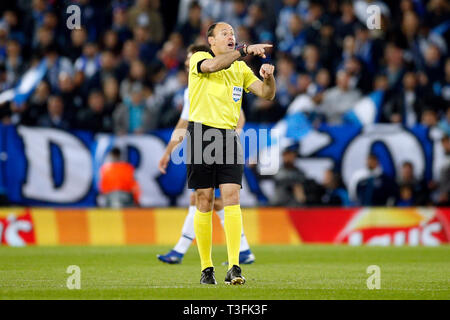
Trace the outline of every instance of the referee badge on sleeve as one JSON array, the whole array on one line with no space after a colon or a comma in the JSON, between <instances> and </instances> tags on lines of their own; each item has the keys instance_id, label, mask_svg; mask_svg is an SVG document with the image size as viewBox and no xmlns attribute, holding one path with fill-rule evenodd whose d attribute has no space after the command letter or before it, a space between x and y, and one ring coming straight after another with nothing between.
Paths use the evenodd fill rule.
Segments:
<instances>
[{"instance_id":1,"label":"referee badge on sleeve","mask_svg":"<svg viewBox=\"0 0 450 320\"><path fill-rule=\"evenodd\" d=\"M243 93L243 88L241 87L234 86L233 88L232 97L234 102L238 102L241 98Z\"/></svg>"}]
</instances>

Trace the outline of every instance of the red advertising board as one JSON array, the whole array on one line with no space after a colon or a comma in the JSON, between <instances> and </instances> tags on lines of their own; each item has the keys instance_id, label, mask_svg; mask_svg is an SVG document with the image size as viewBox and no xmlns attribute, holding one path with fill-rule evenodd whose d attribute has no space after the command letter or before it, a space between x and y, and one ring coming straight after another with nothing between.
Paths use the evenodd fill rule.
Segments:
<instances>
[{"instance_id":1,"label":"red advertising board","mask_svg":"<svg viewBox=\"0 0 450 320\"><path fill-rule=\"evenodd\" d=\"M0 217L0 243L5 245L14 246L22 246L26 244L35 244L35 238L32 218L30 213L28 209L24 209L22 213L16 214L12 213L4 217Z\"/></svg>"},{"instance_id":2,"label":"red advertising board","mask_svg":"<svg viewBox=\"0 0 450 320\"><path fill-rule=\"evenodd\" d=\"M434 208L374 208L332 209L289 210L290 218L298 233L304 243L328 243L358 245L420 245L433 246L449 242L450 236L450 209Z\"/></svg>"}]
</instances>

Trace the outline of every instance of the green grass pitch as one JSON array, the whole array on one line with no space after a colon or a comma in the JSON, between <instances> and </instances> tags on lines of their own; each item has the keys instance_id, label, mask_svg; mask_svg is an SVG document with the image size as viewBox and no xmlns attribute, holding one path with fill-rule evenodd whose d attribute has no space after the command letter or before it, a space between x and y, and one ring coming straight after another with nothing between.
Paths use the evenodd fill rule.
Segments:
<instances>
[{"instance_id":1,"label":"green grass pitch","mask_svg":"<svg viewBox=\"0 0 450 320\"><path fill-rule=\"evenodd\" d=\"M204 299L390 299L450 299L450 246L432 248L420 247L363 247L308 245L293 246L252 246L256 259L256 264L241 267L248 282L243 286L227 286L223 282L227 268L221 264L226 258L226 247L217 245L213 249L213 260L216 265L217 286L203 286L199 284L200 270L198 254L195 247L191 247L181 265L165 265L158 261L154 255L168 251L168 246L74 247L34 247L18 248L0 247L0 299L185 299L189 300ZM81 267L81 290L68 290L65 283L70 275L65 271L70 264ZM381 290L368 290L366 283L369 274L365 272L369 265L378 265L381 270Z\"/></svg>"}]
</instances>

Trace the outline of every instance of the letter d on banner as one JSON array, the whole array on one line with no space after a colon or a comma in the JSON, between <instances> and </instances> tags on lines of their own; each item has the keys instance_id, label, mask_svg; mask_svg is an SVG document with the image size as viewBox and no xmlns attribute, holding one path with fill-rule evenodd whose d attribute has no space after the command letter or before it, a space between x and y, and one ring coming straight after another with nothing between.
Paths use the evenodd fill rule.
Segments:
<instances>
[{"instance_id":1,"label":"letter d on banner","mask_svg":"<svg viewBox=\"0 0 450 320\"><path fill-rule=\"evenodd\" d=\"M74 203L81 200L89 191L92 182L93 174L91 154L85 145L75 136L60 130L45 128L32 128L20 126L17 130L24 142L25 155L27 160L28 166L26 181L22 188L23 196L30 199L59 203ZM63 183L56 188L52 174L52 167L50 143L52 143L58 147L61 152L64 170L63 175Z\"/></svg>"}]
</instances>

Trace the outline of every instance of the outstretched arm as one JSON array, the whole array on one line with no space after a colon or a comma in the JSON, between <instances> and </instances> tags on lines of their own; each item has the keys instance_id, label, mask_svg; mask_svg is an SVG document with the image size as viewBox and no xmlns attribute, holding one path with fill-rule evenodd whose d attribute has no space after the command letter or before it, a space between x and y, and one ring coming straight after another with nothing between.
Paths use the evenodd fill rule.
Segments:
<instances>
[{"instance_id":1,"label":"outstretched arm","mask_svg":"<svg viewBox=\"0 0 450 320\"><path fill-rule=\"evenodd\" d=\"M200 71L203 73L210 73L219 71L227 68L235 61L241 57L239 50L234 50L234 51L224 54L219 55L211 59L207 59L201 62L200 67ZM256 44L248 46L243 50L247 54L258 56L265 58L265 48L272 47L272 45L268 44Z\"/></svg>"}]
</instances>

